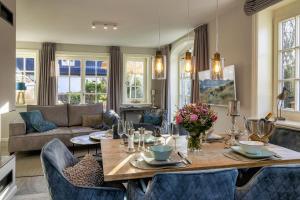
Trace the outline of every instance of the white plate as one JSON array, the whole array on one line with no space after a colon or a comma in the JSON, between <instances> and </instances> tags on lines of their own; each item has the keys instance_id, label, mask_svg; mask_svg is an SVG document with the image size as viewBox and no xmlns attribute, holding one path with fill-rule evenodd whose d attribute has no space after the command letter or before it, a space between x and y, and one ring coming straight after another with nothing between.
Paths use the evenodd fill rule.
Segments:
<instances>
[{"instance_id":1,"label":"white plate","mask_svg":"<svg viewBox=\"0 0 300 200\"><path fill-rule=\"evenodd\" d=\"M159 161L155 160L153 154L150 152L143 152L142 151L141 156L146 163L150 165L156 166L173 165L177 165L175 164L181 163L181 160L177 157L176 159L176 156L172 155L171 155L169 159L165 161Z\"/></svg>"},{"instance_id":2,"label":"white plate","mask_svg":"<svg viewBox=\"0 0 300 200\"><path fill-rule=\"evenodd\" d=\"M260 151L256 154L250 154L246 152L239 146L232 146L231 148L233 151L242 155L249 158L267 158L271 157L275 155L275 153L266 149L261 149L261 151Z\"/></svg>"},{"instance_id":3,"label":"white plate","mask_svg":"<svg viewBox=\"0 0 300 200\"><path fill-rule=\"evenodd\" d=\"M91 133L89 136L91 139L95 140L108 139L112 139L112 135L108 133L110 131L108 130L106 131L100 131Z\"/></svg>"}]
</instances>

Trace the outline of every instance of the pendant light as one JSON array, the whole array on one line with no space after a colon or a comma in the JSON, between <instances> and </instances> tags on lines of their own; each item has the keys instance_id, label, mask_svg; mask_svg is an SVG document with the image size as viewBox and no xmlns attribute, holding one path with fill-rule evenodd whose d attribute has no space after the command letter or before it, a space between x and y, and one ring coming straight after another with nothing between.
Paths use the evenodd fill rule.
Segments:
<instances>
[{"instance_id":1,"label":"pendant light","mask_svg":"<svg viewBox=\"0 0 300 200\"><path fill-rule=\"evenodd\" d=\"M216 51L213 57L213 58L210 59L210 67L211 79L214 80L222 80L223 78L224 62L224 58L221 58L221 56L219 52L218 53L219 41L219 32L218 17L218 13L219 1L217 0L216 18Z\"/></svg>"},{"instance_id":2,"label":"pendant light","mask_svg":"<svg viewBox=\"0 0 300 200\"><path fill-rule=\"evenodd\" d=\"M165 66L166 68L164 57L162 54L160 40L160 17L159 6L158 9L158 36L159 46L159 50L156 51L155 59L154 60L154 64L152 68L152 79L166 79L166 71Z\"/></svg>"},{"instance_id":3,"label":"pendant light","mask_svg":"<svg viewBox=\"0 0 300 200\"><path fill-rule=\"evenodd\" d=\"M184 68L185 72L191 74L193 72L192 59L192 54L188 49L185 54L185 64ZM190 15L189 0L187 0L187 25L188 35L188 39L189 41L189 36L190 32L189 27L190 29Z\"/></svg>"}]
</instances>

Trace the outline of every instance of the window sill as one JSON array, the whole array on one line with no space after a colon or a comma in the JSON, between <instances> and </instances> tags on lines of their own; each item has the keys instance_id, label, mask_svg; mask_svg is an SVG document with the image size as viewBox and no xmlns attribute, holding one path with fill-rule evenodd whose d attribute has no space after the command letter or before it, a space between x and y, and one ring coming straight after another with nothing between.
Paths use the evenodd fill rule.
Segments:
<instances>
[{"instance_id":1,"label":"window sill","mask_svg":"<svg viewBox=\"0 0 300 200\"><path fill-rule=\"evenodd\" d=\"M275 122L275 126L278 128L284 128L296 130L300 130L300 122L298 121L294 121L286 120L284 121L277 121Z\"/></svg>"}]
</instances>

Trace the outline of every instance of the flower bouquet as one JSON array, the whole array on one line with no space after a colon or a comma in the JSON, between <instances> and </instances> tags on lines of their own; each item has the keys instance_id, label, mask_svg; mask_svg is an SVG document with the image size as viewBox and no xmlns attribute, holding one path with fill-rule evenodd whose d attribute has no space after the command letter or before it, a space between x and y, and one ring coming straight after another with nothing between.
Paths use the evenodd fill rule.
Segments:
<instances>
[{"instance_id":1,"label":"flower bouquet","mask_svg":"<svg viewBox=\"0 0 300 200\"><path fill-rule=\"evenodd\" d=\"M217 116L215 112L206 104L200 103L196 103L198 104L188 104L186 105L182 108L177 111L175 117L176 124L182 126L185 130L189 132L188 141L188 149L194 151L196 151L201 150L203 137L205 137L205 131L209 130L217 119Z\"/></svg>"}]
</instances>

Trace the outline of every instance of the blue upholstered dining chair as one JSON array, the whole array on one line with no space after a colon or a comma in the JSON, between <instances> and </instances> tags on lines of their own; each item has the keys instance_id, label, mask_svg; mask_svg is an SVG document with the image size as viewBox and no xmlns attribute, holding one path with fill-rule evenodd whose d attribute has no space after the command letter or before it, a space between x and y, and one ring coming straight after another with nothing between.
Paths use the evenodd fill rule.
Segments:
<instances>
[{"instance_id":1,"label":"blue upholstered dining chair","mask_svg":"<svg viewBox=\"0 0 300 200\"><path fill-rule=\"evenodd\" d=\"M81 187L75 186L68 181L63 174L63 169L67 167L72 166L78 162L78 161L61 141L57 139L54 139L44 146L41 153L41 159L43 167L44 174L48 184L50 195L53 200L97 200L111 200L124 199L125 194L124 190L118 188L104 187Z\"/></svg>"},{"instance_id":2,"label":"blue upholstered dining chair","mask_svg":"<svg viewBox=\"0 0 300 200\"><path fill-rule=\"evenodd\" d=\"M270 138L270 143L277 145L282 146L289 149L300 152L300 130L296 130L284 128L276 128L273 132Z\"/></svg>"},{"instance_id":3,"label":"blue upholstered dining chair","mask_svg":"<svg viewBox=\"0 0 300 200\"><path fill-rule=\"evenodd\" d=\"M284 166L279 166L265 167L260 170L245 186L237 188L236 191L236 200L296 200L300 200L300 165L286 165Z\"/></svg>"},{"instance_id":4,"label":"blue upholstered dining chair","mask_svg":"<svg viewBox=\"0 0 300 200\"><path fill-rule=\"evenodd\" d=\"M166 200L168 199L177 200L234 200L235 185L237 176L237 170L233 169L228 169L226 170L213 170L190 172L161 173L155 175L152 181L147 188L143 190L139 182L135 181L129 181L127 190L127 194L128 200Z\"/></svg>"}]
</instances>

